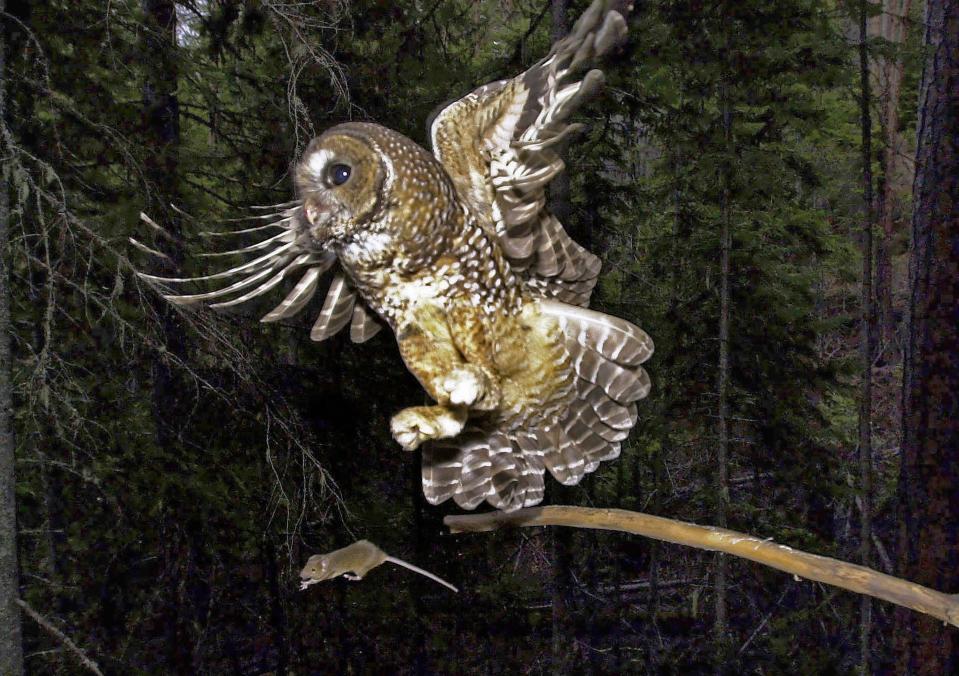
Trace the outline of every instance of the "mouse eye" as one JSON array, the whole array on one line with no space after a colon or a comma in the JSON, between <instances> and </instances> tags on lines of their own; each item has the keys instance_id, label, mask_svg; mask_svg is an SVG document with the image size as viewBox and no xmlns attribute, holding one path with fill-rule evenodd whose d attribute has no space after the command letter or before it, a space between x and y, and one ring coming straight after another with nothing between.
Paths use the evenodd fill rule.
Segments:
<instances>
[{"instance_id":1,"label":"mouse eye","mask_svg":"<svg viewBox=\"0 0 959 676\"><path fill-rule=\"evenodd\" d=\"M329 174L329 181L335 186L340 186L347 182L351 175L351 169L348 165L342 164L334 164L330 167Z\"/></svg>"}]
</instances>

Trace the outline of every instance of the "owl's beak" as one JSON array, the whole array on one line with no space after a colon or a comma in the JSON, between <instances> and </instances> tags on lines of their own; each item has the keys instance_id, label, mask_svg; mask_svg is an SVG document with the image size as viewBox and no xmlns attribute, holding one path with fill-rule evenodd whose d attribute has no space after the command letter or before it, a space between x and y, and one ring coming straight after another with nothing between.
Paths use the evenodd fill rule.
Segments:
<instances>
[{"instance_id":1,"label":"owl's beak","mask_svg":"<svg viewBox=\"0 0 959 676\"><path fill-rule=\"evenodd\" d=\"M331 238L332 210L329 205L325 204L317 195L311 195L304 200L303 210L309 233L316 244L323 245Z\"/></svg>"}]
</instances>

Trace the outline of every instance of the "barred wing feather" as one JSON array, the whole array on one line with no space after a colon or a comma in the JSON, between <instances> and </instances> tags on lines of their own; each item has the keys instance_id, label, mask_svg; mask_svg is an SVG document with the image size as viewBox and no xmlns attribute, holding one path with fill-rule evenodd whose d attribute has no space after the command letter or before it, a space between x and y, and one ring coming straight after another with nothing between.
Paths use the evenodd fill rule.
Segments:
<instances>
[{"instance_id":1,"label":"barred wing feather","mask_svg":"<svg viewBox=\"0 0 959 676\"><path fill-rule=\"evenodd\" d=\"M307 236L296 226L302 210L300 202L290 202L272 207L253 207L257 209L279 209L273 213L232 220L269 220L267 223L225 232L201 232L205 238L218 238L242 235L264 231L280 230L254 244L228 250L202 253L204 257L244 256L256 254L252 259L217 273L193 277L176 278L137 273L142 279L166 286L224 280L239 279L212 291L192 294L163 293L165 299L177 305L207 303L214 308L225 308L243 304L272 291L286 281L299 277L282 301L262 318L262 322L274 322L294 316L306 307L319 290L322 276L337 264L333 252L318 252L311 250L303 239ZM350 323L350 338L359 344L371 338L383 327L341 274L337 271L326 293L325 301L311 333L311 339L321 341L333 336ZM159 227L143 213L140 218L154 229Z\"/></svg>"},{"instance_id":2,"label":"barred wing feather","mask_svg":"<svg viewBox=\"0 0 959 676\"><path fill-rule=\"evenodd\" d=\"M571 239L558 219L546 207L546 187L565 167L558 153L582 126L568 122L574 111L602 85L603 75L598 69L583 73L588 64L620 44L626 33L627 3L596 0L577 22L568 36L557 42L545 58L515 78L487 84L442 109L429 125L434 154L447 170L462 197L479 215L486 216L512 266L526 279L531 290L538 296L586 307L600 269L599 259Z\"/></svg>"}]
</instances>

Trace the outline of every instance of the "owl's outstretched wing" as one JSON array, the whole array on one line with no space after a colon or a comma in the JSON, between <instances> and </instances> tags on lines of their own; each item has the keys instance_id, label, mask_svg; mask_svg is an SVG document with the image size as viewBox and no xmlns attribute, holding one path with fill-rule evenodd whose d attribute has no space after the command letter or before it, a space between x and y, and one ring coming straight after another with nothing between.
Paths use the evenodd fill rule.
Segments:
<instances>
[{"instance_id":1,"label":"owl's outstretched wing","mask_svg":"<svg viewBox=\"0 0 959 676\"><path fill-rule=\"evenodd\" d=\"M298 201L269 207L256 207L277 211L252 217L265 223L227 232L209 232L201 234L211 238L248 235L252 233L271 232L270 236L254 244L231 250L201 254L206 257L253 256L245 262L217 273L189 278L175 278L137 273L143 279L165 286L225 280L235 280L215 290L192 294L164 293L164 299L179 305L206 304L214 308L225 308L242 304L267 293L299 276L298 280L279 304L260 319L264 322L274 322L294 316L304 309L319 289L322 276L332 268L338 267L333 252L318 252L308 245L306 232L298 223L302 216L302 206ZM335 268L323 306L311 330L311 339L318 341L325 340L349 325L352 342L362 343L373 337L383 326L356 293L345 274ZM155 229L160 228L147 216L141 213L141 219ZM131 243L140 244L131 238Z\"/></svg>"},{"instance_id":2,"label":"owl's outstretched wing","mask_svg":"<svg viewBox=\"0 0 959 676\"><path fill-rule=\"evenodd\" d=\"M515 78L486 84L441 110L431 123L430 133L434 154L447 170L462 198L480 214L488 214L501 245L514 268L523 275L531 289L539 295L586 307L601 266L599 259L571 239L558 219L546 207L545 187L565 168L558 152L583 126L568 122L572 114L604 81L601 70L584 70L596 58L608 52L621 42L627 31L624 15L628 12L628 3L595 0L565 38L555 43L549 55Z\"/></svg>"}]
</instances>

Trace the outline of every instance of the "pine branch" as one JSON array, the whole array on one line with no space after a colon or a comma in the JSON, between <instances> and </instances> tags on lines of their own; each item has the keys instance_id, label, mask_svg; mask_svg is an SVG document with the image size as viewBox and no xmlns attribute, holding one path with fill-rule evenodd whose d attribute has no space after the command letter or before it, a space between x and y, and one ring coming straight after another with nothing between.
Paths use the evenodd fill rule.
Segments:
<instances>
[{"instance_id":1,"label":"pine branch","mask_svg":"<svg viewBox=\"0 0 959 676\"><path fill-rule=\"evenodd\" d=\"M445 516L444 523L452 533L483 532L505 527L562 526L620 531L704 550L721 552L749 560L804 578L884 600L934 617L959 628L959 594L947 594L858 565L801 551L747 534L715 527L696 525L672 519L618 509L602 509L568 506L549 506L523 509L512 512L492 512L480 514Z\"/></svg>"}]
</instances>

